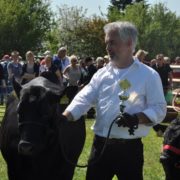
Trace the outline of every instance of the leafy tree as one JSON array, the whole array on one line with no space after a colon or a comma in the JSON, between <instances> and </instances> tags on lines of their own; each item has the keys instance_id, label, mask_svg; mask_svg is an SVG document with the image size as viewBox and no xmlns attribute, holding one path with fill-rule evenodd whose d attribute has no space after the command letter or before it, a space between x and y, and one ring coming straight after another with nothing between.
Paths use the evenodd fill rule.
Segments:
<instances>
[{"instance_id":1,"label":"leafy tree","mask_svg":"<svg viewBox=\"0 0 180 180\"><path fill-rule=\"evenodd\" d=\"M19 51L23 54L29 49L34 50L41 48L41 45L42 41L45 37L46 32L50 30L51 26L51 18L52 14L49 8L49 4L47 1L37 0L0 0L0 18L1 16L0 25L0 53L6 53L10 52L15 49Z\"/></svg>"},{"instance_id":2,"label":"leafy tree","mask_svg":"<svg viewBox=\"0 0 180 180\"><path fill-rule=\"evenodd\" d=\"M81 57L88 56L97 56L104 55L105 51L103 27L106 22L106 20L96 16L91 17L93 18L87 18L86 15L87 10L84 10L81 6L80 8L76 7L69 7L66 5L59 7L59 18L57 24L59 25L58 28L59 34L58 38L59 42L59 46L67 46L69 55L70 54L75 54Z\"/></svg>"},{"instance_id":3,"label":"leafy tree","mask_svg":"<svg viewBox=\"0 0 180 180\"><path fill-rule=\"evenodd\" d=\"M144 0L111 0L110 3L111 1L111 6L110 4L109 10L114 9L112 8L116 8L121 11L124 11L127 5L130 5L136 2L140 2Z\"/></svg>"},{"instance_id":4,"label":"leafy tree","mask_svg":"<svg viewBox=\"0 0 180 180\"><path fill-rule=\"evenodd\" d=\"M91 18L87 19L84 25L83 29L77 29L77 37L80 37L81 39L81 49L79 52L81 53L80 56L95 56L93 57L103 56L106 54L106 50L104 40L104 33L103 28L104 26L107 22L107 20L100 17L94 16Z\"/></svg>"},{"instance_id":5,"label":"leafy tree","mask_svg":"<svg viewBox=\"0 0 180 180\"><path fill-rule=\"evenodd\" d=\"M177 17L175 13L171 12L164 4L160 3L153 6L153 7L149 9L149 14L151 18L148 28L146 30L146 36L145 40L147 45L146 45L150 52L154 55L158 53L163 53L168 56L173 58L178 55L180 54L180 40L179 42L180 36L180 17Z\"/></svg>"}]
</instances>

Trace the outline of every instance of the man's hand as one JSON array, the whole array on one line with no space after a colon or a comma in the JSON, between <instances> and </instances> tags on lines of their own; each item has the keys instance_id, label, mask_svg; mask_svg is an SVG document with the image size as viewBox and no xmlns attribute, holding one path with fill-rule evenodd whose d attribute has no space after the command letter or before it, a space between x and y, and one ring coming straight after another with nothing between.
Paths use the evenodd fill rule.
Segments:
<instances>
[{"instance_id":1,"label":"man's hand","mask_svg":"<svg viewBox=\"0 0 180 180\"><path fill-rule=\"evenodd\" d=\"M66 116L62 114L60 114L59 117L60 123L67 123L68 121L68 120Z\"/></svg>"},{"instance_id":2,"label":"man's hand","mask_svg":"<svg viewBox=\"0 0 180 180\"><path fill-rule=\"evenodd\" d=\"M138 128L139 120L137 116L136 115L136 114L131 115L127 113L123 113L122 116L119 117L116 122L119 127L121 126L125 127L129 127L129 131L128 129L130 135L134 135L134 133L135 129L136 129Z\"/></svg>"}]
</instances>

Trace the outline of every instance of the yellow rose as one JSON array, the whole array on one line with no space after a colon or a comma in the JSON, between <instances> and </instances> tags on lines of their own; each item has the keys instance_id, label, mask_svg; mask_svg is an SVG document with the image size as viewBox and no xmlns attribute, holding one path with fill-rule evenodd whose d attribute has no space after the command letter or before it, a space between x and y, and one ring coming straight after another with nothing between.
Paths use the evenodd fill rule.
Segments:
<instances>
[{"instance_id":1,"label":"yellow rose","mask_svg":"<svg viewBox=\"0 0 180 180\"><path fill-rule=\"evenodd\" d=\"M131 86L130 82L126 79L122 80L119 82L119 85L122 90L126 90L130 88Z\"/></svg>"}]
</instances>

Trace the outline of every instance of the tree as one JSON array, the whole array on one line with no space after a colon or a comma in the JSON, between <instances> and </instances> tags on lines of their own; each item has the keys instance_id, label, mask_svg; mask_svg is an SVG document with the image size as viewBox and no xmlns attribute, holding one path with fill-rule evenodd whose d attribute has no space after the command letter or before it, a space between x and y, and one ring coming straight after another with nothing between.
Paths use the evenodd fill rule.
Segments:
<instances>
[{"instance_id":1,"label":"tree","mask_svg":"<svg viewBox=\"0 0 180 180\"><path fill-rule=\"evenodd\" d=\"M111 0L111 5L109 6L109 10L114 9L112 8L117 8L119 12L120 11L124 11L127 5L130 5L136 2L140 2L144 0Z\"/></svg>"},{"instance_id":2,"label":"tree","mask_svg":"<svg viewBox=\"0 0 180 180\"><path fill-rule=\"evenodd\" d=\"M180 36L180 17L177 17L175 13L171 12L164 4L160 3L153 6L153 7L149 9L149 13L151 17L151 19L149 25L146 30L146 35L145 40L148 48L150 52L154 55L158 53L163 53L168 56L172 58L180 54L180 40L179 42Z\"/></svg>"},{"instance_id":3,"label":"tree","mask_svg":"<svg viewBox=\"0 0 180 180\"><path fill-rule=\"evenodd\" d=\"M71 54L75 54L81 57L88 56L97 56L104 55L105 51L103 27L106 21L102 18L95 16L91 18L87 18L86 15L87 10L84 10L81 6L80 8L76 7L69 7L66 5L59 7L59 16L57 24L58 24L58 30L59 34L58 39L59 41L58 45L61 46L66 46L68 49L68 53Z\"/></svg>"},{"instance_id":4,"label":"tree","mask_svg":"<svg viewBox=\"0 0 180 180\"><path fill-rule=\"evenodd\" d=\"M46 32L50 30L51 26L51 20L52 14L49 8L49 4L47 1L37 0L0 0L0 15L1 19L0 24L0 52L1 54L6 53L8 53L15 49L19 51L24 55L25 52L30 49L35 50L41 47L41 44L44 38L45 38Z\"/></svg>"},{"instance_id":5,"label":"tree","mask_svg":"<svg viewBox=\"0 0 180 180\"><path fill-rule=\"evenodd\" d=\"M83 29L77 29L77 37L80 37L81 39L81 51L79 51L81 56L94 56L92 57L104 56L106 53L106 51L104 39L104 33L103 28L104 26L107 22L107 20L97 16L93 16L92 18L87 19L84 25Z\"/></svg>"}]
</instances>

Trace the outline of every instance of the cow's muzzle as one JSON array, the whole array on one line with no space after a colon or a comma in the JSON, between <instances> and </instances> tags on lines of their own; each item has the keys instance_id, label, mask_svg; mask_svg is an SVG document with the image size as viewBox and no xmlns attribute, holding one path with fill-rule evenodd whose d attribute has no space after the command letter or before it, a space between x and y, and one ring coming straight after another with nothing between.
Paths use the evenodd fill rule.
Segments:
<instances>
[{"instance_id":1,"label":"cow's muzzle","mask_svg":"<svg viewBox=\"0 0 180 180\"><path fill-rule=\"evenodd\" d=\"M21 140L18 145L18 151L20 154L27 155L32 155L33 153L33 145L29 142L22 140Z\"/></svg>"}]
</instances>

